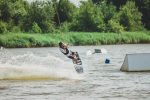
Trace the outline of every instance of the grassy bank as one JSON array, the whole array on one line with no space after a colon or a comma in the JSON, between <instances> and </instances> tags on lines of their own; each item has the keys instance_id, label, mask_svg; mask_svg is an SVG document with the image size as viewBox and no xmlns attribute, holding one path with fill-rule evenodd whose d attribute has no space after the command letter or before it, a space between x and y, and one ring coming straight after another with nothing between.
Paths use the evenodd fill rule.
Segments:
<instances>
[{"instance_id":1,"label":"grassy bank","mask_svg":"<svg viewBox=\"0 0 150 100\"><path fill-rule=\"evenodd\" d=\"M150 43L150 32L126 32L121 34L111 33L97 33L91 32L93 33L81 32L67 32L69 33L55 34L40 34L22 33L15 33L1 34L0 37L0 46L12 48L19 47L40 47L57 46L59 41L62 41L70 44L71 45L93 45L110 44L127 44L146 43Z\"/></svg>"}]
</instances>

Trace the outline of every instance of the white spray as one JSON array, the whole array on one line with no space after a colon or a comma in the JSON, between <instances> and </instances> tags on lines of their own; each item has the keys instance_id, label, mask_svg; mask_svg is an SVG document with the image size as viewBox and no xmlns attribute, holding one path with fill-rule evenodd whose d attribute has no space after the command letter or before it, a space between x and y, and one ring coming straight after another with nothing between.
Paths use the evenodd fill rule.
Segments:
<instances>
[{"instance_id":1,"label":"white spray","mask_svg":"<svg viewBox=\"0 0 150 100\"><path fill-rule=\"evenodd\" d=\"M14 55L9 52L6 50L1 50L0 53L0 79L33 79L40 78L45 79L43 78L52 79L64 79L62 78L69 79L81 79L82 77L81 75L77 74L72 63L73 62L66 62L59 58L55 57L50 54L47 54L49 55L43 57L35 55L31 52L25 53L27 54L19 55Z\"/></svg>"}]
</instances>

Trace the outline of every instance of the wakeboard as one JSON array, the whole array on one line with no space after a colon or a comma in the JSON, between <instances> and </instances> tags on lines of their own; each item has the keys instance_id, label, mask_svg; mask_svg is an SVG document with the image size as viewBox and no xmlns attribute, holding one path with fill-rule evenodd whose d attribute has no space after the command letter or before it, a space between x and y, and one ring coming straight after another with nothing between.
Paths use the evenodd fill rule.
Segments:
<instances>
[{"instance_id":1,"label":"wakeboard","mask_svg":"<svg viewBox=\"0 0 150 100\"><path fill-rule=\"evenodd\" d=\"M77 73L83 73L83 69L82 62L79 56L78 52L75 53L77 59L72 59L72 61L74 65L74 67Z\"/></svg>"}]
</instances>

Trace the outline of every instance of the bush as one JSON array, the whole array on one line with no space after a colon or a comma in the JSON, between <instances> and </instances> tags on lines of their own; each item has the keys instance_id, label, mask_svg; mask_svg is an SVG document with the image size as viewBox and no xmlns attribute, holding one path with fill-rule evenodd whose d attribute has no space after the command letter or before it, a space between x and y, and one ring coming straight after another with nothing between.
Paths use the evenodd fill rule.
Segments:
<instances>
[{"instance_id":1,"label":"bush","mask_svg":"<svg viewBox=\"0 0 150 100\"><path fill-rule=\"evenodd\" d=\"M139 9L135 6L135 2L131 1L129 1L125 4L127 5L124 5L121 9L119 13L120 19L120 24L123 25L126 31L138 31L143 29L142 23L141 19L142 15L138 10Z\"/></svg>"},{"instance_id":2,"label":"bush","mask_svg":"<svg viewBox=\"0 0 150 100\"><path fill-rule=\"evenodd\" d=\"M55 29L54 25L50 22L46 21L41 24L41 28L43 33L49 33L50 31L50 33L54 31Z\"/></svg>"},{"instance_id":3,"label":"bush","mask_svg":"<svg viewBox=\"0 0 150 100\"><path fill-rule=\"evenodd\" d=\"M30 7L28 13L28 14L24 20L23 25L22 29L23 28L26 32L33 30L31 31L38 33L41 32L39 33L43 32L45 33L49 32L52 32L54 28L53 26L54 22L53 23L54 15L55 15L54 8L52 3L47 1L34 1L36 2L32 2L30 5Z\"/></svg>"},{"instance_id":4,"label":"bush","mask_svg":"<svg viewBox=\"0 0 150 100\"><path fill-rule=\"evenodd\" d=\"M121 33L125 30L124 29L120 24L120 23L113 20L109 20L108 25L109 28L111 32L120 33Z\"/></svg>"},{"instance_id":5,"label":"bush","mask_svg":"<svg viewBox=\"0 0 150 100\"><path fill-rule=\"evenodd\" d=\"M75 16L75 18L73 22L72 29L75 31L85 31L89 32L94 31L104 31L105 25L103 19L104 17L101 11L101 9L99 9L99 7L93 4L92 1L88 1L83 2L79 9L79 13Z\"/></svg>"},{"instance_id":6,"label":"bush","mask_svg":"<svg viewBox=\"0 0 150 100\"><path fill-rule=\"evenodd\" d=\"M21 32L21 30L19 26L15 26L10 30L13 32Z\"/></svg>"},{"instance_id":7,"label":"bush","mask_svg":"<svg viewBox=\"0 0 150 100\"><path fill-rule=\"evenodd\" d=\"M36 33L41 33L43 31L41 29L35 21L32 26L32 28L31 32Z\"/></svg>"},{"instance_id":8,"label":"bush","mask_svg":"<svg viewBox=\"0 0 150 100\"><path fill-rule=\"evenodd\" d=\"M70 28L70 23L66 22L65 22L61 24L59 28L60 31L63 32L69 32Z\"/></svg>"},{"instance_id":9,"label":"bush","mask_svg":"<svg viewBox=\"0 0 150 100\"><path fill-rule=\"evenodd\" d=\"M116 11L117 13L116 8L113 4L109 3L105 0L102 1L97 4L97 5L101 11L104 17L103 20L105 24L105 32L107 32L111 31L108 26L109 26L108 23L109 25L109 20L111 20L116 13Z\"/></svg>"},{"instance_id":10,"label":"bush","mask_svg":"<svg viewBox=\"0 0 150 100\"><path fill-rule=\"evenodd\" d=\"M0 22L0 34L3 33L7 32L7 27L6 23L5 23L1 21Z\"/></svg>"}]
</instances>

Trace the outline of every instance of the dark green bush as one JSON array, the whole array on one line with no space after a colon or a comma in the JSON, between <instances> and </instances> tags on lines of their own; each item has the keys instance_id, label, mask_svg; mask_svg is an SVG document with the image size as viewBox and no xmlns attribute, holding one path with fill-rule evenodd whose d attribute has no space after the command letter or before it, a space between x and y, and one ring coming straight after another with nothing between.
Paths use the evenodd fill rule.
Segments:
<instances>
[{"instance_id":1,"label":"dark green bush","mask_svg":"<svg viewBox=\"0 0 150 100\"><path fill-rule=\"evenodd\" d=\"M135 4L136 3L132 1L128 1L120 10L120 12L118 13L120 17L119 21L120 19L120 24L124 27L126 31L138 31L143 29L142 22L141 18L142 20L142 15L138 10L138 9Z\"/></svg>"},{"instance_id":2,"label":"dark green bush","mask_svg":"<svg viewBox=\"0 0 150 100\"><path fill-rule=\"evenodd\" d=\"M21 32L21 30L19 26L15 26L10 30L13 32L18 33L16 32Z\"/></svg>"},{"instance_id":3,"label":"dark green bush","mask_svg":"<svg viewBox=\"0 0 150 100\"><path fill-rule=\"evenodd\" d=\"M121 33L125 30L124 29L120 24L121 23L114 21L116 20L111 19L113 20L109 20L108 25L110 31L113 32L117 33Z\"/></svg>"},{"instance_id":4,"label":"dark green bush","mask_svg":"<svg viewBox=\"0 0 150 100\"><path fill-rule=\"evenodd\" d=\"M98 8L100 7L98 7L91 2L93 1L89 1L87 2L83 2L79 9L79 12L76 16L73 22L73 24L72 29L76 31L85 31L89 32L96 31L104 31L105 25L103 19L104 17L100 9Z\"/></svg>"},{"instance_id":5,"label":"dark green bush","mask_svg":"<svg viewBox=\"0 0 150 100\"><path fill-rule=\"evenodd\" d=\"M32 26L32 28L31 32L36 33L41 33L43 31L41 29L35 21Z\"/></svg>"},{"instance_id":6,"label":"dark green bush","mask_svg":"<svg viewBox=\"0 0 150 100\"><path fill-rule=\"evenodd\" d=\"M59 28L60 32L69 32L70 28L70 23L66 22L65 22L61 24Z\"/></svg>"},{"instance_id":7,"label":"dark green bush","mask_svg":"<svg viewBox=\"0 0 150 100\"><path fill-rule=\"evenodd\" d=\"M0 22L0 35L2 33L6 33L7 31L7 27L6 23L5 23L1 21Z\"/></svg>"}]
</instances>

